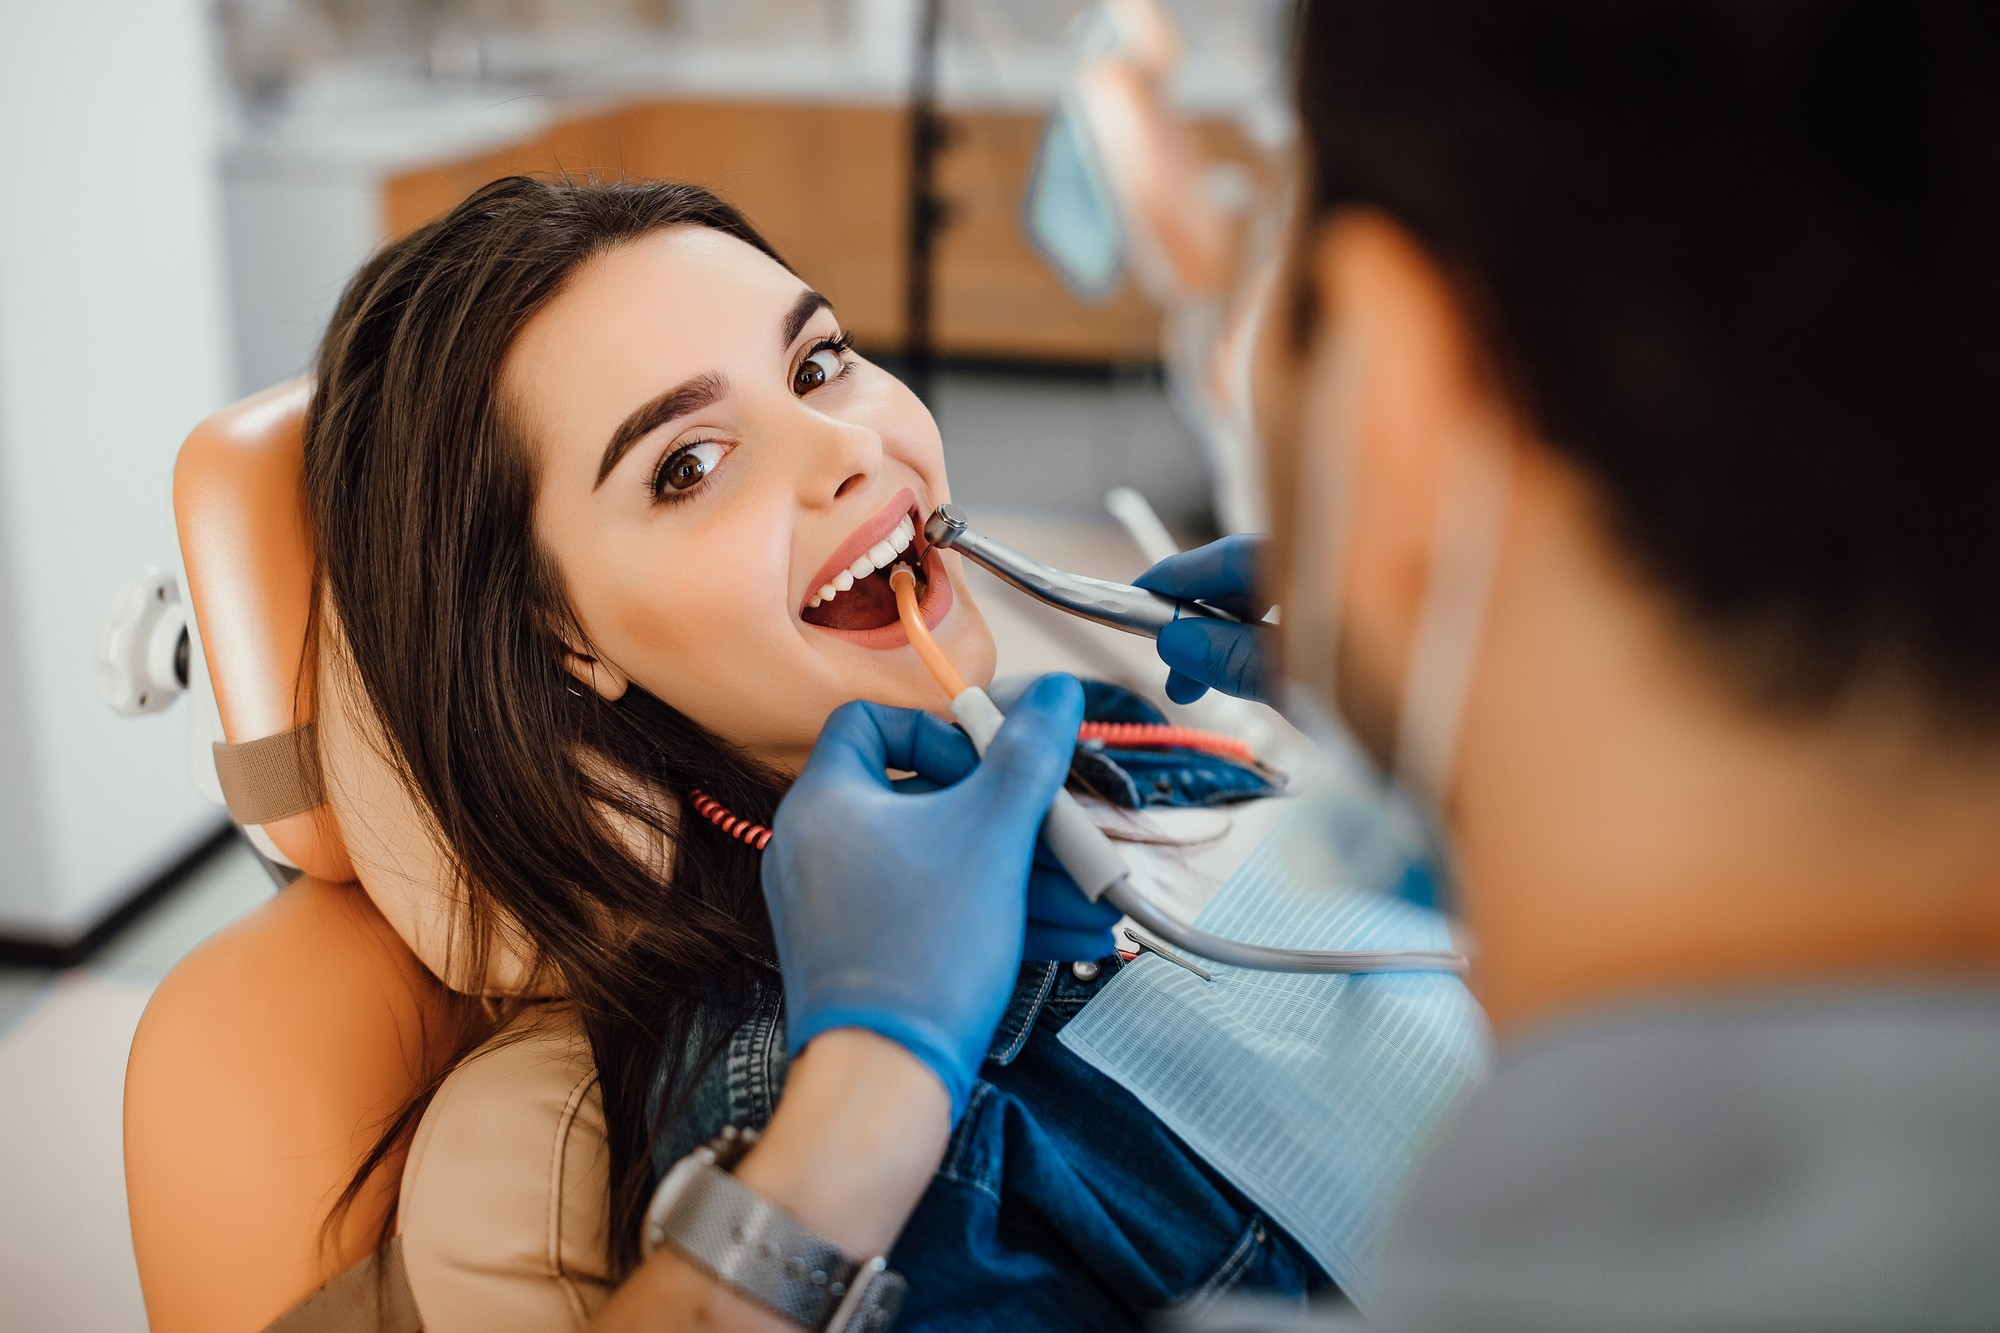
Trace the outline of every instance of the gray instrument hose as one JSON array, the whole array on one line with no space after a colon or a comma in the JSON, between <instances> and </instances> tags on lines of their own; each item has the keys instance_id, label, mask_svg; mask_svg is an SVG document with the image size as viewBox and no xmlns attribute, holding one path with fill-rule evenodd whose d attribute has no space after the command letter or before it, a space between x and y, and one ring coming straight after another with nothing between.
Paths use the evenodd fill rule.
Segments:
<instances>
[{"instance_id":1,"label":"gray instrument hose","mask_svg":"<svg viewBox=\"0 0 2000 1333\"><path fill-rule=\"evenodd\" d=\"M1147 898L1126 877L1107 887L1103 897L1151 934L1194 955L1222 964L1260 971L1351 974L1409 971L1447 971L1463 974L1468 968L1466 956L1449 950L1392 949L1370 950L1317 950L1255 945L1211 934L1172 917Z\"/></svg>"},{"instance_id":2,"label":"gray instrument hose","mask_svg":"<svg viewBox=\"0 0 2000 1333\"><path fill-rule=\"evenodd\" d=\"M1255 945L1210 934L1164 912L1140 892L1120 851L1066 791L1058 791L1044 821L1042 835L1052 852L1091 901L1107 900L1147 931L1176 946L1220 964L1264 971L1316 973L1365 973L1403 971L1466 971L1467 961L1461 953L1445 950L1397 949L1371 950L1310 950ZM1004 717L985 691L974 685L952 699L952 713L982 756Z\"/></svg>"}]
</instances>

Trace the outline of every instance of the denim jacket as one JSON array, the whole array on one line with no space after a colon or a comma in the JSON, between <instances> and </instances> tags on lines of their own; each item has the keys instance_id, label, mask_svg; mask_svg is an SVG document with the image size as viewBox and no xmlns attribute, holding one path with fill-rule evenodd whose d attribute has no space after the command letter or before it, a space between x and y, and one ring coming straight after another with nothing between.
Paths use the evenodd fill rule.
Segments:
<instances>
[{"instance_id":1,"label":"denim jacket","mask_svg":"<svg viewBox=\"0 0 2000 1333\"><path fill-rule=\"evenodd\" d=\"M1115 953L1094 964L1027 961L941 1165L889 1258L910 1284L898 1328L910 1330L1090 1330L1137 1326L1151 1311L1197 1309L1232 1289L1301 1298L1331 1285L1319 1267L1128 1093L1063 1048L1056 1034L1123 965ZM730 1124L762 1128L774 1113L788 1067L781 988L774 984L693 1087L686 1109L655 1145L655 1175ZM1079 746L1076 771L1109 800L1132 807L1211 805L1269 794L1270 785L1256 769L1205 753ZM1086 683L1086 716L1101 721L1159 721L1151 706L1116 685Z\"/></svg>"}]
</instances>

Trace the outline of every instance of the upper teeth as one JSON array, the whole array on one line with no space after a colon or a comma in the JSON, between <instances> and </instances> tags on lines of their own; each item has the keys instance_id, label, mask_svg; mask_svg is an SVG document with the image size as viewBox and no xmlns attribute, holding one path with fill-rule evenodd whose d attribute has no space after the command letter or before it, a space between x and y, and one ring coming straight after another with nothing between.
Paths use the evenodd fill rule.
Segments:
<instances>
[{"instance_id":1,"label":"upper teeth","mask_svg":"<svg viewBox=\"0 0 2000 1333\"><path fill-rule=\"evenodd\" d=\"M816 607L853 587L855 581L866 577L885 567L912 544L915 534L914 521L906 515L891 534L864 553L830 582L821 586L808 603L808 607Z\"/></svg>"}]
</instances>

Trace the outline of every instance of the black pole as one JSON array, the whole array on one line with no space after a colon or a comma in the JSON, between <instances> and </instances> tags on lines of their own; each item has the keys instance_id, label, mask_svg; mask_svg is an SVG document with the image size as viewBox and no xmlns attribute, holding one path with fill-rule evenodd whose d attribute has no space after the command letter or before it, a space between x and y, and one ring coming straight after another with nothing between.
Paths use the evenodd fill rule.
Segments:
<instances>
[{"instance_id":1,"label":"black pole","mask_svg":"<svg viewBox=\"0 0 2000 1333\"><path fill-rule=\"evenodd\" d=\"M943 0L923 0L912 77L906 266L905 379L913 391L928 404L932 403L934 356L932 318L935 236L943 221L944 204L935 191L936 160L944 144L945 132L936 101L937 54L940 41Z\"/></svg>"}]
</instances>

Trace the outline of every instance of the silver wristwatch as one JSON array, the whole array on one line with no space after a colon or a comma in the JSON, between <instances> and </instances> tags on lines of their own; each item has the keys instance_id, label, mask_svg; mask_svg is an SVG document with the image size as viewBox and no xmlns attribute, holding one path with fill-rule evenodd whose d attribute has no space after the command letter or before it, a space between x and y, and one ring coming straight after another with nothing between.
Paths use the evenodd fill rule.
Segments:
<instances>
[{"instance_id":1,"label":"silver wristwatch","mask_svg":"<svg viewBox=\"0 0 2000 1333\"><path fill-rule=\"evenodd\" d=\"M731 1126L675 1164L656 1190L644 1218L641 1252L648 1256L665 1244L734 1290L817 1333L880 1333L892 1324L903 1299L905 1279L889 1270L883 1255L856 1262L807 1225L729 1174L758 1138L757 1132Z\"/></svg>"}]
</instances>

